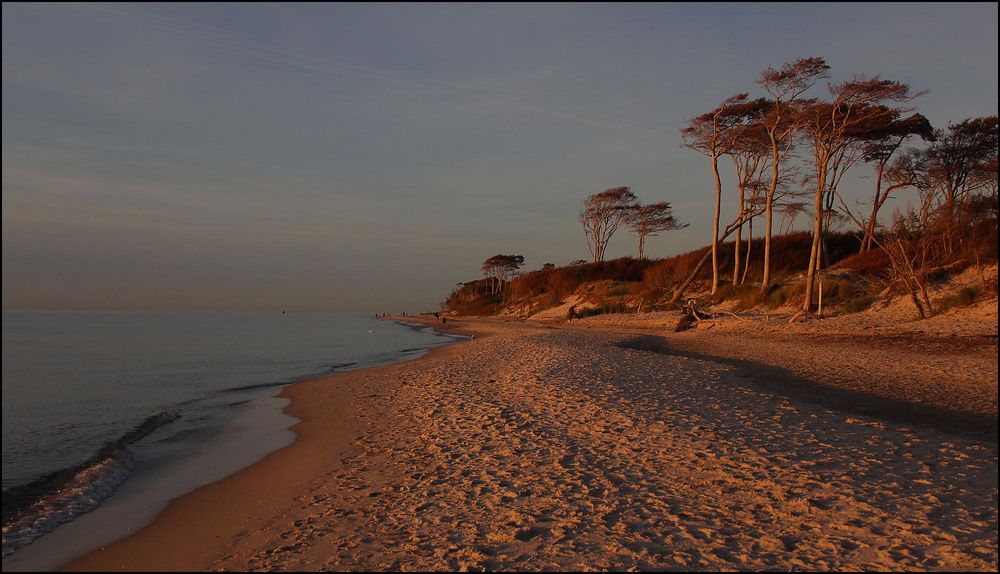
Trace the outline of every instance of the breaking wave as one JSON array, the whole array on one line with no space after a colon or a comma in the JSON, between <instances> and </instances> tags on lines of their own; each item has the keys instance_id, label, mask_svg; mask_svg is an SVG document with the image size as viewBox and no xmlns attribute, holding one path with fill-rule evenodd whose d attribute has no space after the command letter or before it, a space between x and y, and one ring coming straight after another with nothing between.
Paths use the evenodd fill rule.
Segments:
<instances>
[{"instance_id":1,"label":"breaking wave","mask_svg":"<svg viewBox=\"0 0 1000 574\"><path fill-rule=\"evenodd\" d=\"M78 466L61 470L24 485L10 488L2 492L2 558L10 554L60 525L94 509L124 483L132 473L134 462L128 446L140 440L158 428L180 417L177 411L165 411L150 417L118 439L107 444L92 457Z\"/></svg>"}]
</instances>

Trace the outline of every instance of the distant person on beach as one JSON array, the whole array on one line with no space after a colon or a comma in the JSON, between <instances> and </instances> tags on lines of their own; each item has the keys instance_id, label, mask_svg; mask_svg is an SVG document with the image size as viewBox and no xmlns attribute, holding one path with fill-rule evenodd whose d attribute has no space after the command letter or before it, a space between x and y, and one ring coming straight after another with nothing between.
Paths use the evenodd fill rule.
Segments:
<instances>
[{"instance_id":1,"label":"distant person on beach","mask_svg":"<svg viewBox=\"0 0 1000 574\"><path fill-rule=\"evenodd\" d=\"M576 313L576 307L575 305L571 305L567 313L567 320L571 322L573 318L577 316Z\"/></svg>"}]
</instances>

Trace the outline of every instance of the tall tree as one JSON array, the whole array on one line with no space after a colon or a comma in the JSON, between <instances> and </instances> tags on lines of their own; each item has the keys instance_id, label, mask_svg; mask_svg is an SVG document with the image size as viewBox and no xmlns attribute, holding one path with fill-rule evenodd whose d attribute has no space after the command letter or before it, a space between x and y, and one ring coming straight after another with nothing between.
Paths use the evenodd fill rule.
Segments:
<instances>
[{"instance_id":1,"label":"tall tree","mask_svg":"<svg viewBox=\"0 0 1000 574\"><path fill-rule=\"evenodd\" d=\"M770 152L767 136L760 121L760 117L768 108L766 100L757 100L762 104L754 113L748 116L748 124L728 154L733 162L738 190L738 218L742 218L748 209L747 200L747 189L753 187L759 191L759 184L766 169ZM734 259L732 285L735 286L740 283L742 224L736 228L734 240ZM752 225L752 219L746 222Z\"/></svg>"},{"instance_id":2,"label":"tall tree","mask_svg":"<svg viewBox=\"0 0 1000 574\"><path fill-rule=\"evenodd\" d=\"M803 202L794 201L785 203L779 206L778 210L782 215L782 222L780 226L780 234L790 233L793 228L798 215L804 213L808 213L807 204Z\"/></svg>"},{"instance_id":3,"label":"tall tree","mask_svg":"<svg viewBox=\"0 0 1000 574\"><path fill-rule=\"evenodd\" d=\"M525 258L521 255L508 255L498 254L485 260L482 265L482 269L484 274L490 282L490 290L492 294L502 292L504 285L513 277L516 272L524 263Z\"/></svg>"},{"instance_id":4,"label":"tall tree","mask_svg":"<svg viewBox=\"0 0 1000 574\"><path fill-rule=\"evenodd\" d=\"M909 185L906 181L891 182L883 188L886 172L891 160L895 153L909 137L917 135L926 140L934 140L934 131L929 121L919 113L905 118L899 119L873 131L863 148L863 161L874 164L875 176L875 189L870 217L865 228L859 252L863 253L871 248L876 226L877 217L880 209L896 189Z\"/></svg>"},{"instance_id":5,"label":"tall tree","mask_svg":"<svg viewBox=\"0 0 1000 574\"><path fill-rule=\"evenodd\" d=\"M712 111L693 118L681 129L684 145L709 157L715 186L715 208L713 216L712 263L713 272L712 293L717 292L719 281L718 250L722 187L718 166L718 157L729 153L737 144L753 118L765 103L763 100L748 100L748 94L741 93L727 99Z\"/></svg>"},{"instance_id":6,"label":"tall tree","mask_svg":"<svg viewBox=\"0 0 1000 574\"><path fill-rule=\"evenodd\" d=\"M742 226L752 221L763 213L765 203L764 199L765 189L759 180L747 187L749 192L744 209L723 230L720 237L720 242L725 240L734 232ZM696 278L711 255L711 250L708 250L695 265L686 278L675 286L669 303L673 304L677 302Z\"/></svg>"},{"instance_id":7,"label":"tall tree","mask_svg":"<svg viewBox=\"0 0 1000 574\"><path fill-rule=\"evenodd\" d=\"M645 205L636 205L628 217L627 224L630 229L638 238L638 259L644 259L644 243L647 236L655 236L661 232L686 228L688 224L678 222L672 213L672 208L669 201Z\"/></svg>"},{"instance_id":8,"label":"tall tree","mask_svg":"<svg viewBox=\"0 0 1000 574\"><path fill-rule=\"evenodd\" d=\"M753 222L755 217L763 213L766 201L767 192L765 188L766 183L762 180L760 176L765 170L765 166L762 165L759 170L757 179L751 181L747 188L749 194L741 208L738 216L738 220L745 220L748 229L747 246L744 263L739 281L739 286L744 284L749 270L749 266L753 244Z\"/></svg>"},{"instance_id":9,"label":"tall tree","mask_svg":"<svg viewBox=\"0 0 1000 574\"><path fill-rule=\"evenodd\" d=\"M939 130L935 133L936 137L924 154L925 172L930 183L939 189L944 198L944 207L949 222L954 220L956 206L962 199L975 192L991 179L976 176L989 171L983 168L996 161L998 145L998 119L996 115L967 119L957 124L950 124L946 130Z\"/></svg>"},{"instance_id":10,"label":"tall tree","mask_svg":"<svg viewBox=\"0 0 1000 574\"><path fill-rule=\"evenodd\" d=\"M783 157L792 147L798 128L799 98L819 80L828 76L829 67L822 57L799 58L776 69L770 67L762 73L758 83L772 98L771 112L762 121L771 145L771 182L765 203L765 241L763 257L763 276L760 291L765 292L769 287L771 278L770 261L773 214L776 191L780 177L781 161Z\"/></svg>"},{"instance_id":11,"label":"tall tree","mask_svg":"<svg viewBox=\"0 0 1000 574\"><path fill-rule=\"evenodd\" d=\"M499 291L498 278L499 273L498 258L503 256L497 255L484 260L482 264L481 269L487 281L487 289L489 294L494 294Z\"/></svg>"},{"instance_id":12,"label":"tall tree","mask_svg":"<svg viewBox=\"0 0 1000 574\"><path fill-rule=\"evenodd\" d=\"M830 211L839 183L850 167L861 156L862 144L873 132L897 120L906 109L884 104L910 102L917 94L911 94L909 85L876 77L869 78L858 76L850 80L829 86L831 101L814 101L801 115L801 128L812 149L815 184L812 246L806 276L806 282L802 312L811 313L816 273L820 264L824 217Z\"/></svg>"},{"instance_id":13,"label":"tall tree","mask_svg":"<svg viewBox=\"0 0 1000 574\"><path fill-rule=\"evenodd\" d=\"M589 248L595 262L603 261L607 245L612 236L627 219L638 203L638 199L628 186L623 186L609 189L592 195L585 200L583 210L579 213L578 221L583 225Z\"/></svg>"},{"instance_id":14,"label":"tall tree","mask_svg":"<svg viewBox=\"0 0 1000 574\"><path fill-rule=\"evenodd\" d=\"M724 229L721 233L719 240L724 241L738 228L763 213L763 207L764 203L760 197L753 193L751 195L747 202L747 208L730 223ZM696 264L686 278L676 285L670 300L671 304L676 303L683 295L688 288L698 275L705 264L709 259L711 255L711 250L708 250Z\"/></svg>"}]
</instances>

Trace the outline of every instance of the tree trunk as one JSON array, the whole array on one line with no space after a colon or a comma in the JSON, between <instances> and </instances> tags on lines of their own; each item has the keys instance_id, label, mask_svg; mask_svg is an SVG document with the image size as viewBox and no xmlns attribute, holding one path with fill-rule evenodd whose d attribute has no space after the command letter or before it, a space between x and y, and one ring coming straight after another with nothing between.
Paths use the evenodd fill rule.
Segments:
<instances>
[{"instance_id":1,"label":"tree trunk","mask_svg":"<svg viewBox=\"0 0 1000 574\"><path fill-rule=\"evenodd\" d=\"M748 222L748 234L746 256L746 260L743 269L742 276L740 280L740 285L744 285L750 262L750 258L752 247L753 228L752 223L753 219L751 218Z\"/></svg>"},{"instance_id":2,"label":"tree trunk","mask_svg":"<svg viewBox=\"0 0 1000 574\"><path fill-rule=\"evenodd\" d=\"M737 228L734 243L734 259L732 284L735 288L739 283L741 261L740 257L742 225ZM745 211L745 186L740 183L740 206L738 216L741 220L744 215Z\"/></svg>"},{"instance_id":3,"label":"tree trunk","mask_svg":"<svg viewBox=\"0 0 1000 574\"><path fill-rule=\"evenodd\" d=\"M826 180L826 170L821 168L817 176L817 188L815 199L813 237L809 264L806 275L806 284L802 309L806 313L811 312L812 299L816 272L819 263L822 234L823 203Z\"/></svg>"},{"instance_id":4,"label":"tree trunk","mask_svg":"<svg viewBox=\"0 0 1000 574\"><path fill-rule=\"evenodd\" d=\"M675 303L686 290L688 286L692 283L703 266L707 261L712 253L709 251L699 260L694 269L680 286L675 290L670 303Z\"/></svg>"},{"instance_id":5,"label":"tree trunk","mask_svg":"<svg viewBox=\"0 0 1000 574\"><path fill-rule=\"evenodd\" d=\"M828 239L826 232L829 228L829 221L827 220L822 227L823 232L821 236L820 249L820 254L821 256L818 261L817 270L830 268Z\"/></svg>"},{"instance_id":6,"label":"tree trunk","mask_svg":"<svg viewBox=\"0 0 1000 574\"><path fill-rule=\"evenodd\" d=\"M674 290L674 292L670 301L670 304L676 303L686 290L688 286L692 283L703 266L708 260L712 252L707 251L703 257L699 260L694 269L678 288ZM724 234L720 237L720 241L723 241L737 228L735 223L726 230ZM738 221L737 223L743 223Z\"/></svg>"},{"instance_id":7,"label":"tree trunk","mask_svg":"<svg viewBox=\"0 0 1000 574\"><path fill-rule=\"evenodd\" d=\"M876 191L873 203L871 215L862 241L859 253L864 253L872 249L872 238L876 229L877 214L880 207L882 178L883 176L883 166L880 165L876 172Z\"/></svg>"},{"instance_id":8,"label":"tree trunk","mask_svg":"<svg viewBox=\"0 0 1000 574\"><path fill-rule=\"evenodd\" d=\"M644 256L644 241L645 235L640 233L638 236L638 259L642 260Z\"/></svg>"},{"instance_id":9,"label":"tree trunk","mask_svg":"<svg viewBox=\"0 0 1000 574\"><path fill-rule=\"evenodd\" d=\"M926 309L926 316L933 316L934 312L927 290L923 282L914 268L901 239L897 237L896 241L903 256L902 258L906 268L910 281L916 284L917 290L911 289L913 291L919 290L921 296ZM920 315L925 315L922 311Z\"/></svg>"},{"instance_id":10,"label":"tree trunk","mask_svg":"<svg viewBox=\"0 0 1000 574\"><path fill-rule=\"evenodd\" d=\"M955 229L956 191L957 191L949 180L946 187L947 226L943 235L945 252L949 255L953 255L952 235Z\"/></svg>"},{"instance_id":11,"label":"tree trunk","mask_svg":"<svg viewBox=\"0 0 1000 574\"><path fill-rule=\"evenodd\" d=\"M717 156L712 156L712 168L716 186L715 207L713 222L713 239L711 252L713 276L711 292L714 296L718 289L719 277L718 250L719 238L719 222L721 210L721 180L718 168Z\"/></svg>"},{"instance_id":12,"label":"tree trunk","mask_svg":"<svg viewBox=\"0 0 1000 574\"><path fill-rule=\"evenodd\" d=\"M831 224L833 213L834 201L836 197L836 192L831 190L824 193L824 218L821 229L822 230L821 253L820 263L818 263L817 270L829 268L831 265L829 251L828 235Z\"/></svg>"},{"instance_id":13,"label":"tree trunk","mask_svg":"<svg viewBox=\"0 0 1000 574\"><path fill-rule=\"evenodd\" d=\"M774 134L771 132L772 152L772 177L765 205L766 220L765 227L765 238L763 258L763 274L761 288L762 293L766 292L769 286L771 278L770 267L770 259L772 228L773 204L779 174L778 167L778 152L777 143L774 138Z\"/></svg>"}]
</instances>

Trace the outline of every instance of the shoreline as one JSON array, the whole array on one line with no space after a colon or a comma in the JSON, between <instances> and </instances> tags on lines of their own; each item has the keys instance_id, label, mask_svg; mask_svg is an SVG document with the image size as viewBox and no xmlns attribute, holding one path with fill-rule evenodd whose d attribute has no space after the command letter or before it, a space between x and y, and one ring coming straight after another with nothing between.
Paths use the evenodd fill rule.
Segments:
<instances>
[{"instance_id":1,"label":"shoreline","mask_svg":"<svg viewBox=\"0 0 1000 574\"><path fill-rule=\"evenodd\" d=\"M363 428L359 421L352 421L346 401L331 400L323 403L323 410L305 400L294 401L301 387L312 387L364 376L369 373L422 361L463 341L457 339L452 343L431 347L421 356L391 363L302 378L289 384L270 398L288 401L279 414L299 420L285 429L295 434L292 442L269 453L254 463L211 483L199 487L168 502L152 520L128 536L85 553L60 565L56 571L147 570L203 570L204 561L216 548L214 540L210 541L189 529L192 520L196 520L202 529L227 532L236 537L246 529L246 523L267 518L268 509L278 508L276 501L288 504L298 491L285 489L273 490L274 479L297 487L320 470L337 467L340 459L351 453L350 438ZM332 451L324 451L314 444L302 445L314 433L335 437ZM304 419L320 420L332 413L340 424L323 433ZM178 562L169 568L160 561L147 559L159 553L170 556ZM438 333L462 335L460 329L446 330L434 328ZM119 552L124 547L124 555L118 554L108 563L106 554ZM385 319L400 323L410 317L389 317ZM268 480L258 480L257 474L265 475ZM296 461L311 461L306 466ZM205 513L204 508L212 508L213 512ZM238 523L239 531L232 530Z\"/></svg>"},{"instance_id":2,"label":"shoreline","mask_svg":"<svg viewBox=\"0 0 1000 574\"><path fill-rule=\"evenodd\" d=\"M293 569L318 567L396 569L410 566L455 569L467 564L476 567L540 567L547 562L505 562L489 552L475 552L443 541L445 554L458 556L429 562L393 562L388 560L400 552L382 549L386 562L380 562L380 552L357 549L381 544L377 536L357 537L354 532L377 529L391 517L365 509L391 497L404 497L423 480L420 471L412 477L391 472L395 458L423 456L400 439L385 453L368 445L380 444L386 426L400 429L395 436L415 436L427 448L444 437L423 428L438 425L442 406L432 409L421 401L413 403L428 412L402 413L392 412L408 402L397 399L425 391L412 385L428 384L426 372L449 374L448 366L462 365L487 351L471 346L497 334L507 347L520 338L536 338L541 346L552 336L560 339L596 337L621 343L629 341L605 328L595 328L596 334L531 323L452 320L445 326L423 317L392 317L391 319L431 325L437 330L464 335L477 334L476 343L440 347L413 361L337 374L288 386L280 395L292 399L285 412L301 420L292 429L297 435L294 442L238 473L175 500L151 525L130 537L64 565L63 570L140 569L272 568ZM709 357L671 356L634 346L619 345L626 357L641 364L653 361L685 365L695 373L732 373L733 365L718 364ZM768 554L759 561L716 553L712 563L773 567L790 564ZM544 538L541 527L516 528L513 544ZM985 562L940 562L979 568L996 564L995 534L993 546L982 558ZM986 466L994 469L992 478L976 478L992 482L993 512L995 517L996 483L995 443L988 451ZM338 533L348 541L342 543L338 555L333 547L317 548L316 541ZM830 410L803 405L795 408L815 416L830 417ZM435 545L412 544L408 554L436 553ZM464 460L463 451L443 446L448 461ZM500 498L501 507L516 505L531 489L509 498ZM912 430L924 440L940 440L934 429ZM699 565L674 556L673 562L652 562L648 565ZM505 384L508 371L501 369L488 383ZM428 489L420 500L449 489L447 481L439 488ZM510 371L511 376L524 378L529 362ZM552 564L594 567L597 562L557 562ZM433 512L424 507L435 503L426 501L413 507L420 513ZM543 385L545 380L529 376L524 384ZM893 561L877 561L855 563L883 567ZM392 488L376 488L371 482L385 480ZM953 438L970 449L981 448L958 437ZM737 384L746 373L737 369L732 380ZM767 401L775 400L765 391L753 391ZM461 420L465 412L452 412L449 420ZM443 381L434 392L451 393ZM347 386L347 397L331 391ZM462 371L473 375L482 371L469 367ZM799 402L793 397L780 400L782 404ZM699 449L715 450L716 446L702 445ZM607 564L615 568L631 562ZM361 473L369 478L363 481L355 476ZM565 526L544 532L565 531ZM674 448L683 454L691 448ZM353 489L368 494L355 496ZM392 396L387 404L381 395ZM699 467L706 461L698 455ZM351 488L352 478L360 482ZM309 498L311 492L323 493Z\"/></svg>"},{"instance_id":3,"label":"shoreline","mask_svg":"<svg viewBox=\"0 0 1000 574\"><path fill-rule=\"evenodd\" d=\"M135 314L107 318L100 314L81 323L75 315L57 322L25 313L17 325L68 325L85 329L107 321L129 327L141 324L166 337L148 368L125 339L101 348L123 359L117 362L88 361L87 353L55 370L39 369L56 388L85 391L53 398L50 409L17 410L38 423L17 425L17 416L5 421L15 424L5 442L5 479L14 485L4 493L4 571L51 569L81 554L124 537L150 523L172 499L237 472L292 441L295 435L287 429L297 421L281 413L287 400L273 397L282 387L346 370L409 360L427 353L429 348L454 341L424 327L402 326L393 322L380 324L367 317L283 317L259 314L226 322L217 316L178 314L166 320ZM222 329L248 328L239 345L213 345L211 339ZM16 360L5 365L5 380L31 381L23 358L20 372ZM9 389L5 381L5 395L12 389L11 408L37 394L26 384ZM254 332L266 333L263 327L283 335L275 341L254 339ZM28 475L37 459L57 470ZM101 381L108 381L105 391L121 385L113 397L102 395ZM69 341L50 337L53 350ZM81 399L79 408L61 408L77 402L66 398ZM91 415L72 417L68 413L89 411ZM26 450L33 433L36 447ZM78 464L76 459L90 453L90 458ZM113 400L86 402L100 396ZM133 416L144 422L129 426ZM61 437L59 429L74 428ZM378 336L363 334L370 330L378 331ZM198 348L193 355L184 350ZM53 432L37 433L49 427Z\"/></svg>"},{"instance_id":4,"label":"shoreline","mask_svg":"<svg viewBox=\"0 0 1000 574\"><path fill-rule=\"evenodd\" d=\"M145 468L133 475L94 508L46 533L4 559L4 571L50 571L95 549L127 537L154 521L170 502L205 485L224 479L293 441L294 435L288 428L298 421L284 413L283 408L290 401L275 396L276 390L271 395L251 400L234 408L233 417L202 444L202 448L163 464Z\"/></svg>"}]
</instances>

